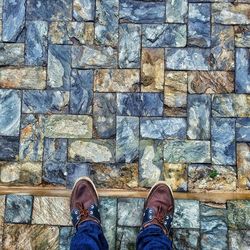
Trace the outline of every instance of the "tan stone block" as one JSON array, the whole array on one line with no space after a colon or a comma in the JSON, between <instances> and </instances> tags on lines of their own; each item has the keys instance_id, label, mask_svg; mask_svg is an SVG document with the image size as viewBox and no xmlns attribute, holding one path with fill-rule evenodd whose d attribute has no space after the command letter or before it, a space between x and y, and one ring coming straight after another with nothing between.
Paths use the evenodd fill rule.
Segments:
<instances>
[{"instance_id":1,"label":"tan stone block","mask_svg":"<svg viewBox=\"0 0 250 250\"><path fill-rule=\"evenodd\" d=\"M57 227L38 225L33 225L11 224L6 224L4 228L3 246L3 250L18 249L18 250L45 249L55 250L59 249L59 228Z\"/></svg>"},{"instance_id":2,"label":"tan stone block","mask_svg":"<svg viewBox=\"0 0 250 250\"><path fill-rule=\"evenodd\" d=\"M22 184L29 185L36 185L41 184L42 178L42 163L40 162L0 162L0 183L3 184L7 184L9 185L14 183L16 185Z\"/></svg>"},{"instance_id":3,"label":"tan stone block","mask_svg":"<svg viewBox=\"0 0 250 250\"><path fill-rule=\"evenodd\" d=\"M238 143L237 146L237 163L238 181L238 187L242 189L250 189L250 144L248 143Z\"/></svg>"},{"instance_id":4,"label":"tan stone block","mask_svg":"<svg viewBox=\"0 0 250 250\"><path fill-rule=\"evenodd\" d=\"M167 71L165 75L164 99L165 113L165 115L170 116L186 116L187 94L187 72L181 71Z\"/></svg>"},{"instance_id":5,"label":"tan stone block","mask_svg":"<svg viewBox=\"0 0 250 250\"><path fill-rule=\"evenodd\" d=\"M32 220L32 224L63 225L71 225L70 211L69 204L69 198L67 197L36 197L34 198L33 209Z\"/></svg>"},{"instance_id":6,"label":"tan stone block","mask_svg":"<svg viewBox=\"0 0 250 250\"><path fill-rule=\"evenodd\" d=\"M94 90L100 92L135 92L139 91L139 70L135 69L101 69L95 71L94 82Z\"/></svg>"},{"instance_id":7,"label":"tan stone block","mask_svg":"<svg viewBox=\"0 0 250 250\"><path fill-rule=\"evenodd\" d=\"M0 68L0 88L8 88L29 89L45 89L46 85L46 69L42 67L23 67L19 68L9 67L4 67Z\"/></svg>"},{"instance_id":8,"label":"tan stone block","mask_svg":"<svg viewBox=\"0 0 250 250\"><path fill-rule=\"evenodd\" d=\"M163 91L164 81L164 49L162 48L144 48L142 49L141 70L141 91L144 92L150 91L151 92L156 92Z\"/></svg>"},{"instance_id":9,"label":"tan stone block","mask_svg":"<svg viewBox=\"0 0 250 250\"><path fill-rule=\"evenodd\" d=\"M45 135L46 137L55 138L91 138L92 136L92 117L87 115L47 115L45 120Z\"/></svg>"}]
</instances>

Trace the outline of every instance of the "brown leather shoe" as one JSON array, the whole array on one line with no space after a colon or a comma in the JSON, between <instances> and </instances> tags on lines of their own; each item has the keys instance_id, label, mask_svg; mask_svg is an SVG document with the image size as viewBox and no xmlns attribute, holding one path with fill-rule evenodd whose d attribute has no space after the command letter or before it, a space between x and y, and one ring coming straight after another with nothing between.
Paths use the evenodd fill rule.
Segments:
<instances>
[{"instance_id":1,"label":"brown leather shoe","mask_svg":"<svg viewBox=\"0 0 250 250\"><path fill-rule=\"evenodd\" d=\"M70 209L72 221L73 225L77 228L78 225L86 221L93 221L99 224L100 224L100 215L98 209L99 202L99 198L95 186L91 180L87 177L80 177L75 183L71 194L70 205Z\"/></svg>"},{"instance_id":2,"label":"brown leather shoe","mask_svg":"<svg viewBox=\"0 0 250 250\"><path fill-rule=\"evenodd\" d=\"M152 187L149 193L144 205L144 210L142 228L144 228L152 224L160 226L163 230L166 235L169 235L173 218L174 212L174 200L172 191L170 186L169 186L165 183L167 182L159 181Z\"/></svg>"}]
</instances>

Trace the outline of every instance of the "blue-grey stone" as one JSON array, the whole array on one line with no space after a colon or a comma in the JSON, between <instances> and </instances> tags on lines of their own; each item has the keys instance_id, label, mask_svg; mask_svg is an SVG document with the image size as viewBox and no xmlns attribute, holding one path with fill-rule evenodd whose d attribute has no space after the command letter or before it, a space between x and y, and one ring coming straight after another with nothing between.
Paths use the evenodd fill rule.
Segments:
<instances>
[{"instance_id":1,"label":"blue-grey stone","mask_svg":"<svg viewBox=\"0 0 250 250\"><path fill-rule=\"evenodd\" d=\"M25 60L27 65L38 65L38 66L47 64L47 40L48 26L47 22L43 21L33 21L29 22L26 22L27 31L26 38L26 49Z\"/></svg>"},{"instance_id":2,"label":"blue-grey stone","mask_svg":"<svg viewBox=\"0 0 250 250\"><path fill-rule=\"evenodd\" d=\"M128 163L135 162L138 160L139 149L138 151L139 145L139 118L137 117L125 117L117 116L116 127L116 161L119 162L124 162Z\"/></svg>"},{"instance_id":3,"label":"blue-grey stone","mask_svg":"<svg viewBox=\"0 0 250 250\"><path fill-rule=\"evenodd\" d=\"M46 90L42 91L36 90L27 90L23 92L22 112L25 113L64 113L68 112L69 98L69 93L67 92L58 91Z\"/></svg>"},{"instance_id":4,"label":"blue-grey stone","mask_svg":"<svg viewBox=\"0 0 250 250\"><path fill-rule=\"evenodd\" d=\"M190 3L189 6L188 27L188 45L202 47L209 47L210 45L210 23L211 5L208 3Z\"/></svg>"},{"instance_id":5,"label":"blue-grey stone","mask_svg":"<svg viewBox=\"0 0 250 250\"><path fill-rule=\"evenodd\" d=\"M186 23L188 15L188 0L166 0L166 22L169 23Z\"/></svg>"},{"instance_id":6,"label":"blue-grey stone","mask_svg":"<svg viewBox=\"0 0 250 250\"><path fill-rule=\"evenodd\" d=\"M165 3L163 2L155 2L157 3L151 2L138 1L128 0L120 0L120 10L119 14L121 23L122 22L126 22L145 23L158 23L165 22Z\"/></svg>"},{"instance_id":7,"label":"blue-grey stone","mask_svg":"<svg viewBox=\"0 0 250 250\"><path fill-rule=\"evenodd\" d=\"M93 71L91 70L79 70L73 69L71 73L71 80L70 101L70 113L75 114L91 114L92 112L93 90Z\"/></svg>"},{"instance_id":8,"label":"blue-grey stone","mask_svg":"<svg viewBox=\"0 0 250 250\"><path fill-rule=\"evenodd\" d=\"M163 112L163 94L161 93L118 93L117 96L117 109L118 115L133 116L162 116Z\"/></svg>"},{"instance_id":9,"label":"blue-grey stone","mask_svg":"<svg viewBox=\"0 0 250 250\"><path fill-rule=\"evenodd\" d=\"M43 160L46 161L67 162L67 139L63 139L59 138L55 139L49 138L45 138L44 145L44 149Z\"/></svg>"},{"instance_id":10,"label":"blue-grey stone","mask_svg":"<svg viewBox=\"0 0 250 250\"><path fill-rule=\"evenodd\" d=\"M147 47L185 47L186 45L186 36L187 30L186 25L178 24L143 24L142 27L142 46Z\"/></svg>"},{"instance_id":11,"label":"blue-grey stone","mask_svg":"<svg viewBox=\"0 0 250 250\"><path fill-rule=\"evenodd\" d=\"M31 221L32 208L33 198L32 196L24 195L7 195L6 198L5 217L4 215L5 221L5 223L30 223Z\"/></svg>"},{"instance_id":12,"label":"blue-grey stone","mask_svg":"<svg viewBox=\"0 0 250 250\"><path fill-rule=\"evenodd\" d=\"M69 90L70 86L71 64L71 47L68 45L51 45L49 46L48 55L48 87L53 88L55 88L65 90Z\"/></svg>"},{"instance_id":13,"label":"blue-grey stone","mask_svg":"<svg viewBox=\"0 0 250 250\"><path fill-rule=\"evenodd\" d=\"M200 216L201 223L200 221L201 233L201 245L202 249L206 250L213 249L215 244L217 249L223 249L227 250L227 224L226 209L224 208L218 208L210 207L204 204L201 204L200 209ZM218 239L218 235L220 236Z\"/></svg>"},{"instance_id":14,"label":"blue-grey stone","mask_svg":"<svg viewBox=\"0 0 250 250\"><path fill-rule=\"evenodd\" d=\"M140 123L140 134L142 138L161 139L186 139L187 123L185 118L141 118Z\"/></svg>"},{"instance_id":15,"label":"blue-grey stone","mask_svg":"<svg viewBox=\"0 0 250 250\"><path fill-rule=\"evenodd\" d=\"M0 135L9 136L18 136L19 134L20 121L21 109L21 95L20 91L3 89L0 89Z\"/></svg>"},{"instance_id":16,"label":"blue-grey stone","mask_svg":"<svg viewBox=\"0 0 250 250\"><path fill-rule=\"evenodd\" d=\"M89 176L90 167L88 163L68 163L67 166L66 184L66 187L70 189L72 188L76 180L81 177L85 176Z\"/></svg>"},{"instance_id":17,"label":"blue-grey stone","mask_svg":"<svg viewBox=\"0 0 250 250\"><path fill-rule=\"evenodd\" d=\"M236 67L235 76L236 92L239 93L250 93L250 49L244 48L237 48L236 51Z\"/></svg>"},{"instance_id":18,"label":"blue-grey stone","mask_svg":"<svg viewBox=\"0 0 250 250\"><path fill-rule=\"evenodd\" d=\"M0 161L4 161L17 160L19 151L19 137L6 137L0 136Z\"/></svg>"},{"instance_id":19,"label":"blue-grey stone","mask_svg":"<svg viewBox=\"0 0 250 250\"><path fill-rule=\"evenodd\" d=\"M213 118L211 122L211 137L212 159L212 163L215 164L230 165L234 165L236 160L235 152L236 148L235 143L235 119L227 118Z\"/></svg>"},{"instance_id":20,"label":"blue-grey stone","mask_svg":"<svg viewBox=\"0 0 250 250\"><path fill-rule=\"evenodd\" d=\"M73 0L73 17L76 21L80 22L81 21L94 21L95 13L95 1L91 0Z\"/></svg>"},{"instance_id":21,"label":"blue-grey stone","mask_svg":"<svg viewBox=\"0 0 250 250\"><path fill-rule=\"evenodd\" d=\"M236 140L239 141L250 142L250 118L238 118L236 121Z\"/></svg>"},{"instance_id":22,"label":"blue-grey stone","mask_svg":"<svg viewBox=\"0 0 250 250\"><path fill-rule=\"evenodd\" d=\"M3 9L3 17L2 38L4 42L15 42L22 31L24 27L25 21L25 0L16 0L12 1L8 0L4 0Z\"/></svg>"},{"instance_id":23,"label":"blue-grey stone","mask_svg":"<svg viewBox=\"0 0 250 250\"><path fill-rule=\"evenodd\" d=\"M65 185L66 181L66 164L65 162L51 161L45 161L43 164L43 180L48 183L50 184Z\"/></svg>"},{"instance_id":24,"label":"blue-grey stone","mask_svg":"<svg viewBox=\"0 0 250 250\"><path fill-rule=\"evenodd\" d=\"M54 21L70 21L72 18L72 0L27 0L26 9L27 14L26 15L27 20L35 20Z\"/></svg>"},{"instance_id":25,"label":"blue-grey stone","mask_svg":"<svg viewBox=\"0 0 250 250\"><path fill-rule=\"evenodd\" d=\"M0 66L5 65L12 65L14 66L19 65L23 65L24 63L24 44L22 43L0 43Z\"/></svg>"},{"instance_id":26,"label":"blue-grey stone","mask_svg":"<svg viewBox=\"0 0 250 250\"><path fill-rule=\"evenodd\" d=\"M115 136L116 132L116 94L114 93L95 93L94 96L93 117L93 122L94 130L96 137L101 138L112 138Z\"/></svg>"},{"instance_id":27,"label":"blue-grey stone","mask_svg":"<svg viewBox=\"0 0 250 250\"><path fill-rule=\"evenodd\" d=\"M95 39L98 44L109 46L116 47L118 42L118 28L119 6L119 0L97 0L96 3L96 10L95 35Z\"/></svg>"},{"instance_id":28,"label":"blue-grey stone","mask_svg":"<svg viewBox=\"0 0 250 250\"><path fill-rule=\"evenodd\" d=\"M211 99L209 95L198 95L194 94L196 95L188 95L188 129L187 134L189 139L210 139L210 127L211 105Z\"/></svg>"},{"instance_id":29,"label":"blue-grey stone","mask_svg":"<svg viewBox=\"0 0 250 250\"><path fill-rule=\"evenodd\" d=\"M229 250L240 249L248 249L250 245L250 230L229 230L228 234Z\"/></svg>"},{"instance_id":30,"label":"blue-grey stone","mask_svg":"<svg viewBox=\"0 0 250 250\"><path fill-rule=\"evenodd\" d=\"M235 35L235 46L237 47L241 47L245 48L246 47L250 47L250 25L239 25L234 27ZM247 1L249 0L245 0Z\"/></svg>"},{"instance_id":31,"label":"blue-grey stone","mask_svg":"<svg viewBox=\"0 0 250 250\"><path fill-rule=\"evenodd\" d=\"M170 48L166 49L165 56L165 64L167 69L180 70L209 70L210 66L209 65L210 49L190 48L192 47L188 48Z\"/></svg>"},{"instance_id":32,"label":"blue-grey stone","mask_svg":"<svg viewBox=\"0 0 250 250\"><path fill-rule=\"evenodd\" d=\"M199 250L200 248L200 234L199 229L185 229L181 228L183 229L175 229L173 235L173 249L186 249Z\"/></svg>"},{"instance_id":33,"label":"blue-grey stone","mask_svg":"<svg viewBox=\"0 0 250 250\"><path fill-rule=\"evenodd\" d=\"M140 67L141 45L141 26L136 24L120 24L119 27L119 64L120 68L138 68Z\"/></svg>"},{"instance_id":34,"label":"blue-grey stone","mask_svg":"<svg viewBox=\"0 0 250 250\"><path fill-rule=\"evenodd\" d=\"M113 249L128 250L136 249L136 243L137 237L140 231L140 228L138 227L122 227L118 226L117 229L117 233L116 246L117 247Z\"/></svg>"},{"instance_id":35,"label":"blue-grey stone","mask_svg":"<svg viewBox=\"0 0 250 250\"><path fill-rule=\"evenodd\" d=\"M70 249L70 246L71 240L75 233L75 231L74 227L60 227L59 238L59 250L66 250Z\"/></svg>"}]
</instances>

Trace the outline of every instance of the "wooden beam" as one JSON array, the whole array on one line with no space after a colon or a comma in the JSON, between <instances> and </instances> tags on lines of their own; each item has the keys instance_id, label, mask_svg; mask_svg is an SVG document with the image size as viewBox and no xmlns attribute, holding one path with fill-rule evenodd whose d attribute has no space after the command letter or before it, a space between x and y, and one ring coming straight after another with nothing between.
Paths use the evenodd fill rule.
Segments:
<instances>
[{"instance_id":1,"label":"wooden beam","mask_svg":"<svg viewBox=\"0 0 250 250\"><path fill-rule=\"evenodd\" d=\"M250 191L225 192L221 191L208 191L204 192L200 192L196 193L188 192L174 192L175 199L192 199L207 202L224 203L229 200L250 200ZM69 197L71 192L71 191L64 188L56 187L42 187L20 186L0 186L0 195L13 194L25 194L37 196L50 196ZM147 197L148 190L135 190L113 189L98 189L98 192L101 197L136 198L143 198Z\"/></svg>"}]
</instances>

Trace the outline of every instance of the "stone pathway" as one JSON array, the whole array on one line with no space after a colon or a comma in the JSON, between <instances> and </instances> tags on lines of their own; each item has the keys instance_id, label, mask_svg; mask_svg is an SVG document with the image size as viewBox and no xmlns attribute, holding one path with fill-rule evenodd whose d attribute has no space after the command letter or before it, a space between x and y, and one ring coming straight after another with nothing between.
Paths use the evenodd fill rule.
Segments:
<instances>
[{"instance_id":1,"label":"stone pathway","mask_svg":"<svg viewBox=\"0 0 250 250\"><path fill-rule=\"evenodd\" d=\"M175 192L201 192L206 191L249 192L250 185L250 0L137 0L52 0L48 1L34 0L0 0L0 186L44 187L70 189L79 176L86 175L93 179L98 188L140 190L151 187L157 180L167 180ZM184 207L191 202L196 219L179 216L181 221L175 223L175 244L177 249L195 248L210 249L210 245L219 245L218 249L237 249L236 244L249 244L249 205L247 201L227 202L227 209L210 209L204 205L200 205L197 201L177 201ZM62 227L59 231L57 214L50 214L55 222L47 221L49 207L58 208L62 214L67 202L64 198L55 198L48 203L48 198L7 196L4 229L4 244L13 244L18 241L16 237L32 238L31 242L42 241L44 237L52 237L50 248L57 248L59 233L61 242L66 241L71 229ZM135 238L139 223L128 226L119 212L119 206L130 207L129 202L136 202L139 208L142 200L118 201L118 217L116 209L117 199L103 200L104 208L114 205L110 216L116 216L117 233L107 232L112 246L130 246L129 240ZM23 213L19 201L28 208L29 214ZM232 222L232 210L236 215L236 222ZM0 208L4 210L4 196ZM40 204L48 204L41 210ZM43 249L43 241L37 249ZM240 214L234 206L239 206ZM219 239L217 231L222 232ZM39 238L41 231L45 236ZM5 238L11 234L14 238Z\"/></svg>"}]
</instances>

